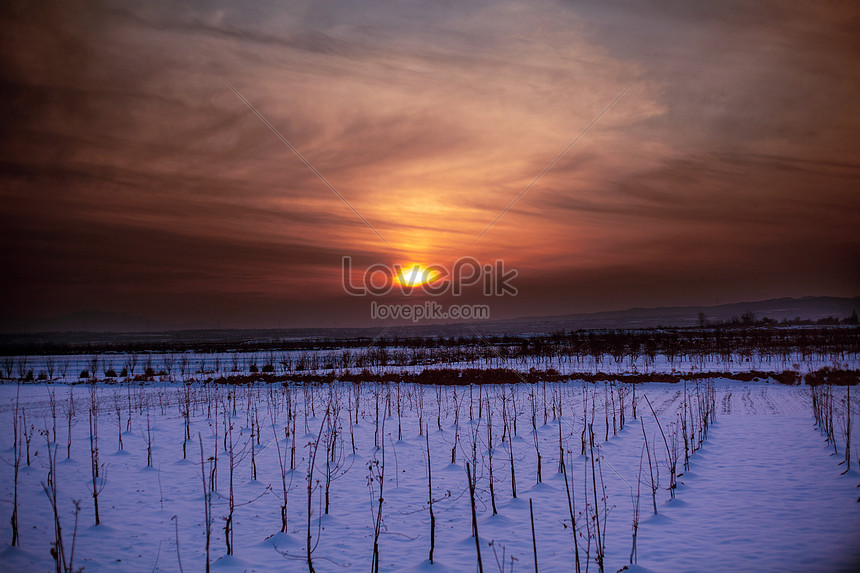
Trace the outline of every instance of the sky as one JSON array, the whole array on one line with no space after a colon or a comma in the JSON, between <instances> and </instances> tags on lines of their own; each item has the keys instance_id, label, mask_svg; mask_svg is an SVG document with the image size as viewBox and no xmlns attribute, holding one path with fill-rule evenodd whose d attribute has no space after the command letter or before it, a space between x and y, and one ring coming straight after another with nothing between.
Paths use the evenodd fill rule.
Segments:
<instances>
[{"instance_id":1,"label":"sky","mask_svg":"<svg viewBox=\"0 0 860 573\"><path fill-rule=\"evenodd\" d=\"M372 325L369 297L349 296L342 287L342 258L350 256L356 273L374 264L452 265L462 256L516 270L516 296L486 297L475 291L457 301L487 303L497 318L675 305L704 305L790 296L860 294L860 7L849 1L781 2L763 0L705 3L668 0L416 2L404 1L27 2L12 0L0 7L0 270L0 317L49 317L87 309L121 312L177 324L203 323L243 327ZM377 297L381 303L422 302L426 295ZM503 214L503 210L557 157L557 161Z\"/></svg>"}]
</instances>

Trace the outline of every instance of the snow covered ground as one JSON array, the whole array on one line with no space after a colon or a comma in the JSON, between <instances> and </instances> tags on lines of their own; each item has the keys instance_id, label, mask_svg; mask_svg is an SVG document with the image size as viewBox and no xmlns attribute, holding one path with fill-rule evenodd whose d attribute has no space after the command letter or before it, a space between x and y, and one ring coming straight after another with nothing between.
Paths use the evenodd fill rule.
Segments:
<instances>
[{"instance_id":1,"label":"snow covered ground","mask_svg":"<svg viewBox=\"0 0 860 573\"><path fill-rule=\"evenodd\" d=\"M2 504L0 571L52 570L53 514L42 484L48 481L48 447L56 448L55 481L66 556L71 549L75 519L73 500L80 500L73 564L88 571L203 571L205 567L204 481L201 474L200 441L206 458L218 456L210 557L214 571L307 571L308 471L316 439L330 437L334 448L318 447L312 485L310 527L315 571L368 571L371 567L380 470L385 454L379 553L382 571L477 571L466 465L475 461L477 523L484 571L535 570L529 504L533 505L539 571L575 571L575 547L566 487L572 487L582 571L598 571L596 525L605 537L605 570L674 571L855 571L860 564L860 479L856 452L852 452L851 469L843 475L845 414L860 415L860 391L852 391L849 407L845 388L833 389L838 437L834 448L814 426L808 387L718 380L713 383L715 412L706 437L684 468L683 442L679 437L678 485L671 500L667 448L659 430L677 437L683 415L693 427L708 385L668 384L636 384L634 419L632 387L576 382L512 386L454 387L337 384L317 387L164 385L146 386L0 385L0 436ZM10 547L13 486L13 423L17 394L19 421L26 417L18 485L20 547ZM94 526L89 417L94 400L97 412L101 525ZM233 555L227 556L224 519L229 513L229 450L235 452ZM430 535L427 464L428 439L436 526L434 565L429 563ZM643 446L646 436L659 479L654 516L648 463ZM282 481L279 454L287 466L287 532L281 534ZM630 565L636 490L639 494L638 565ZM324 513L327 459L332 474L329 513ZM588 423L592 425L596 443L581 454ZM73 399L70 455L67 460L69 396ZM560 434L569 482L559 470ZM295 425L295 470L289 470L293 431ZM490 488L490 443L492 448L494 514ZM185 407L188 411L190 442L185 443ZM151 435L151 467L147 465L147 434ZM516 499L512 492L511 457L515 473ZM542 482L536 479L540 451ZM620 430L621 399L626 421Z\"/></svg>"}]
</instances>

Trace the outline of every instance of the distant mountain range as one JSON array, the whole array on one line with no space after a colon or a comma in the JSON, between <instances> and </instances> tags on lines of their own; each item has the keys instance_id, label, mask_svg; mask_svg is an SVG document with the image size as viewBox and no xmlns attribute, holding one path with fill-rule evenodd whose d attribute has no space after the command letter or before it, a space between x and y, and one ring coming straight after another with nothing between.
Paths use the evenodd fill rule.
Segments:
<instances>
[{"instance_id":1,"label":"distant mountain range","mask_svg":"<svg viewBox=\"0 0 860 573\"><path fill-rule=\"evenodd\" d=\"M699 314L703 313L708 322L727 321L740 318L744 313L752 313L759 319L766 317L779 321L796 319L813 320L830 317L846 318L854 311L860 312L860 297L849 298L831 297L783 298L752 302L733 303L711 306L663 307L655 308L635 308L618 311L518 318L487 324L514 327L519 331L534 329L540 332L567 330L604 328L615 329L646 328L660 326L696 326L699 322Z\"/></svg>"},{"instance_id":2,"label":"distant mountain range","mask_svg":"<svg viewBox=\"0 0 860 573\"><path fill-rule=\"evenodd\" d=\"M699 323L699 312L710 322L727 321L740 317L745 313L752 313L758 318L768 317L779 321L798 318L816 320L828 317L846 318L854 311L860 313L860 298L820 297L802 297L706 306L635 308L618 311L530 317L469 323L390 326L386 331L386 336L472 336L476 330L485 335L547 333L563 330L592 329L630 329L663 326L693 326ZM152 320L128 314L102 311L82 311L53 318L25 320L0 316L0 329L6 342L118 340L219 340L223 341L256 339L376 337L382 325L363 328L303 328L281 329L218 329L210 324L180 324Z\"/></svg>"}]
</instances>

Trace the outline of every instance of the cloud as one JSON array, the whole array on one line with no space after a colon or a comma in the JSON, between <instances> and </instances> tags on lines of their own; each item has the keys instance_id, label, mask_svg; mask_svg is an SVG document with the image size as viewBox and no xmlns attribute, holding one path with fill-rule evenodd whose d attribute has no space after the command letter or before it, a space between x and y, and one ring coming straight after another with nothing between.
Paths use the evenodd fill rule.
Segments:
<instances>
[{"instance_id":1,"label":"cloud","mask_svg":"<svg viewBox=\"0 0 860 573\"><path fill-rule=\"evenodd\" d=\"M842 269L844 259L858 258L855 144L860 133L859 14L850 3L678 3L671 0L404 3L291 1L252 3L6 3L0 21L0 93L7 104L0 112L0 188L7 292L0 313L75 309L110 292L114 310L129 310L144 295L154 311L183 312L189 292L203 292L195 313L229 304L233 318L241 316L244 295L254 315L337 296L340 255L353 255L364 261L450 261L463 254L510 260L534 286L509 309L545 307L544 313L664 303L667 291L692 300L724 290L724 300L780 290L796 293L856 294L857 276ZM635 77L636 86L474 246L470 241ZM389 249L231 92L224 79L236 87L391 244ZM714 286L680 279L698 268L716 274ZM579 285L576 300L565 294L564 284ZM618 277L636 284L621 289L609 285ZM76 299L59 302L73 288Z\"/></svg>"}]
</instances>

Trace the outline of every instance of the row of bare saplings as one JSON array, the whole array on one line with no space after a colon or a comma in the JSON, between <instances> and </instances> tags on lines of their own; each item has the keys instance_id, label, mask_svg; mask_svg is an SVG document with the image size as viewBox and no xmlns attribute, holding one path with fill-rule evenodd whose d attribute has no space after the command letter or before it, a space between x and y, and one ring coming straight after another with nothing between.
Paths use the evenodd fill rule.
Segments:
<instances>
[{"instance_id":1,"label":"row of bare saplings","mask_svg":"<svg viewBox=\"0 0 860 573\"><path fill-rule=\"evenodd\" d=\"M766 363L785 366L814 359L839 363L855 360L860 352L860 327L796 329L765 328L732 330L676 329L633 331L582 331L534 337L481 337L444 340L401 339L379 340L364 348L350 348L347 340L342 348L322 347L318 341L306 341L304 348L286 350L273 348L260 352L226 352L209 355L188 352L97 354L88 359L86 369L73 373L81 377L121 378L228 373L284 373L433 365L481 364L496 367L513 367L517 365L595 367L605 363L652 368L658 356L664 357L670 366L680 363L704 365L713 362L728 365L757 358ZM68 375L70 355L40 357L34 370L29 357L8 355L0 360L5 379L51 379Z\"/></svg>"},{"instance_id":2,"label":"row of bare saplings","mask_svg":"<svg viewBox=\"0 0 860 573\"><path fill-rule=\"evenodd\" d=\"M844 465L843 475L850 471L852 463L852 446L855 450L854 457L856 461L858 470L860 470L860 449L856 444L852 444L852 410L858 406L851 400L851 385L845 385L844 389L831 383L820 382L810 385L809 391L811 399L811 405L816 427L825 435L827 444L833 448L833 455L838 457L841 444L843 458L839 465Z\"/></svg>"},{"instance_id":3,"label":"row of bare saplings","mask_svg":"<svg viewBox=\"0 0 860 573\"><path fill-rule=\"evenodd\" d=\"M846 323L840 326L828 325L810 325L794 328L762 323L753 327L655 328L619 330L587 330L563 331L541 335L499 335L380 337L279 339L275 338L246 338L250 333L231 340L229 333L223 333L218 341L202 340L186 337L159 340L148 337L145 341L115 341L75 343L53 343L40 340L36 343L10 344L6 340L0 348L2 356L26 355L135 354L175 354L212 355L238 352L255 353L263 356L275 352L335 351L349 348L359 353L369 347L390 348L426 349L430 352L422 356L442 355L444 349L462 350L472 347L494 346L515 356L568 354L573 355L681 355L687 352L697 355L719 355L761 353L778 355L796 351L805 359L825 355L860 352L860 328Z\"/></svg>"},{"instance_id":4,"label":"row of bare saplings","mask_svg":"<svg viewBox=\"0 0 860 573\"><path fill-rule=\"evenodd\" d=\"M609 383L598 387L545 383L457 387L378 383L313 386L134 388L111 390L88 386L87 415L91 472L90 491L95 525L100 524L99 495L108 483L99 455L99 419L107 415L115 423L117 449L124 450L123 436L136 424L146 445L148 467L152 467L153 434L151 416L178 415L182 421L182 456L189 459L189 444L197 445L204 514L206 571L209 567L217 517L223 522L221 535L227 555L234 555L235 510L261 498L236 499L237 467L247 464L255 481L262 437L271 435L280 473L262 495L273 494L280 498L280 532L288 532L288 501L295 490L302 491L305 544L303 555L283 554L288 558L302 558L311 573L323 530L313 511L318 506L328 515L333 485L352 470L357 451L355 430L362 422L373 425L373 451L365 469L373 506L371 568L379 570L385 519L392 509L385 507L384 489L393 479L386 465L386 437L395 434L385 426L396 424L397 440L402 439L405 423L413 423L425 442L429 559L432 563L436 546L435 504L459 497L449 489L442 493L433 484L430 425L432 421L450 447L450 463L463 463L465 483L461 495L468 493L478 570L483 571L485 557L481 553L477 499L487 499L493 515L497 514L498 473L510 473L510 496L517 499L517 461L513 439L527 429L526 441L534 451L534 480L543 482L545 449L538 437L557 426L557 471L564 476L568 513L564 526L570 529L575 570L605 567L607 519L611 507L604 479L601 443L624 429L630 415L640 423L642 437L636 493L630 497L633 508L631 563L636 563L640 492L643 485L651 494L653 511L656 515L661 468L668 473L668 494L674 499L678 477L689 468L691 455L704 444L715 415L715 390L712 382L684 384L665 405L655 407L647 396L637 396L636 385ZM58 399L54 389L48 389L50 418L39 432L46 442L48 471L42 486L51 507L54 524L52 550L57 571L74 571L74 546L82 500L73 500L74 522L69 545L64 534L57 484L58 425L67 425L66 458L72 457L72 427L77 419L76 388L69 388L67 400ZM13 429L14 496L12 517L13 545L20 545L19 526L18 473L22 463L31 464L30 447L36 428L16 399ZM582 489L578 497L572 464L577 454L582 462ZM502 571L512 567L490 542L496 565ZM643 404L651 414L651 439L642 415ZM294 483L299 466L305 465L304 487ZM533 536L535 569L538 565L537 539ZM195 419L207 429L194 434ZM177 532L177 559L182 563ZM302 436L314 436L302 445Z\"/></svg>"}]
</instances>

